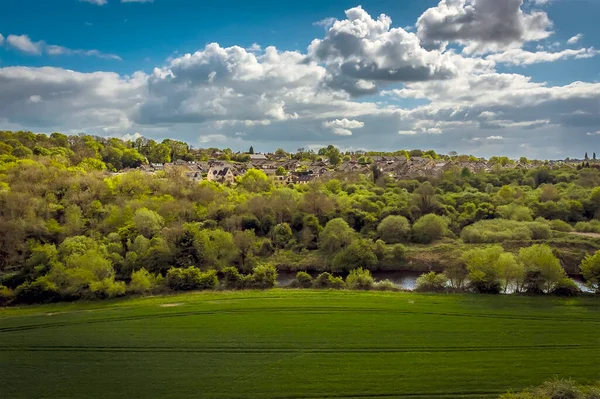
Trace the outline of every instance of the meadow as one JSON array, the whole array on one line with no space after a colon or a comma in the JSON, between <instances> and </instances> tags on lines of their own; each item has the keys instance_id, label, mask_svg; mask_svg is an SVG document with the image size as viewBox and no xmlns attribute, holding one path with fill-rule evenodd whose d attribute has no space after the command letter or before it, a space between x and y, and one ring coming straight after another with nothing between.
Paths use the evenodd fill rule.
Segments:
<instances>
[{"instance_id":1,"label":"meadow","mask_svg":"<svg viewBox=\"0 0 600 399\"><path fill-rule=\"evenodd\" d=\"M600 377L600 301L592 296L567 299L540 297L470 295L442 295L407 293L293 290L274 289L269 291L211 292L99 302L83 302L0 309L0 398L9 398L207 398L365 398L369 397L412 398L493 398L510 389L518 390L557 377L572 378L582 383L597 381Z\"/></svg>"}]
</instances>

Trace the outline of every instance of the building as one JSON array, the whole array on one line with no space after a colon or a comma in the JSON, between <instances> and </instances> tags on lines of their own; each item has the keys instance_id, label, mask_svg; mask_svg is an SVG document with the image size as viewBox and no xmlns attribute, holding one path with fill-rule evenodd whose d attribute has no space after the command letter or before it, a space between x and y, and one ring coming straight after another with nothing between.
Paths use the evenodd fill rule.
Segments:
<instances>
[{"instance_id":1,"label":"building","mask_svg":"<svg viewBox=\"0 0 600 399\"><path fill-rule=\"evenodd\" d=\"M233 169L231 166L222 164L213 164L208 171L207 180L212 182L227 183L231 184L235 182L235 174Z\"/></svg>"}]
</instances>

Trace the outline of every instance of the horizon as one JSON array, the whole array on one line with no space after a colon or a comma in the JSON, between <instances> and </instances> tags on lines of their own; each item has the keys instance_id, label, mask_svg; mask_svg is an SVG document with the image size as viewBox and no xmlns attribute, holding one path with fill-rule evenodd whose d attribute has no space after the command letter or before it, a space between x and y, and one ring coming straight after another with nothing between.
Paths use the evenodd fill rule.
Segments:
<instances>
[{"instance_id":1,"label":"horizon","mask_svg":"<svg viewBox=\"0 0 600 399\"><path fill-rule=\"evenodd\" d=\"M600 146L600 73L598 66L600 39L594 16L600 14L600 2L553 0L472 0L408 1L397 4L382 0L315 2L276 4L264 0L249 4L236 0L200 4L187 0L62 0L52 3L33 0L9 0L0 19L0 130L85 134L126 139L141 136L158 141L168 138L184 141L196 148L228 148L242 152L253 146L263 152L318 148L333 144L342 151L393 151L410 148L431 149L443 155L452 151L484 158L495 156L555 160L580 157Z\"/></svg>"}]
</instances>

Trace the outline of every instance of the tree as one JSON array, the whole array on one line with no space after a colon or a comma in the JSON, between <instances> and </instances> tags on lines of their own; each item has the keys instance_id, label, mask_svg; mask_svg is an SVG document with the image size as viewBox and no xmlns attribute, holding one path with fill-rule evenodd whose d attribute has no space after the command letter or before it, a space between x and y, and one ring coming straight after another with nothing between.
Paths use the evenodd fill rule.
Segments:
<instances>
[{"instance_id":1,"label":"tree","mask_svg":"<svg viewBox=\"0 0 600 399\"><path fill-rule=\"evenodd\" d=\"M392 244L406 242L409 240L411 229L410 223L407 218L402 216L390 215L381 221L377 228L377 233L382 240L388 244Z\"/></svg>"},{"instance_id":2,"label":"tree","mask_svg":"<svg viewBox=\"0 0 600 399\"><path fill-rule=\"evenodd\" d=\"M596 293L600 294L600 251L596 251L593 255L589 255L584 258L580 265L580 269L583 276L586 280L590 287L596 291Z\"/></svg>"},{"instance_id":3,"label":"tree","mask_svg":"<svg viewBox=\"0 0 600 399\"><path fill-rule=\"evenodd\" d=\"M321 232L319 236L319 247L325 252L333 255L350 245L355 238L356 232L349 226L347 222L340 218L336 218L328 222L325 227Z\"/></svg>"},{"instance_id":4,"label":"tree","mask_svg":"<svg viewBox=\"0 0 600 399\"><path fill-rule=\"evenodd\" d=\"M362 268L358 268L351 271L346 279L346 284L349 289L356 290L369 290L373 288L374 284L374 280L372 276L370 271Z\"/></svg>"},{"instance_id":5,"label":"tree","mask_svg":"<svg viewBox=\"0 0 600 399\"><path fill-rule=\"evenodd\" d=\"M466 252L463 257L469 273L467 277L475 290L482 293L491 293L498 294L501 290L501 279L504 273L504 267L505 261L499 262L500 258L505 254L503 248L499 246L494 246L482 249L476 249Z\"/></svg>"},{"instance_id":6,"label":"tree","mask_svg":"<svg viewBox=\"0 0 600 399\"><path fill-rule=\"evenodd\" d=\"M434 272L431 272L420 275L417 279L416 282L416 290L422 292L442 292L445 290L447 282L447 277L443 274L438 274Z\"/></svg>"},{"instance_id":7,"label":"tree","mask_svg":"<svg viewBox=\"0 0 600 399\"><path fill-rule=\"evenodd\" d=\"M597 160L595 151L593 154L593 160L596 161Z\"/></svg>"},{"instance_id":8,"label":"tree","mask_svg":"<svg viewBox=\"0 0 600 399\"><path fill-rule=\"evenodd\" d=\"M254 150L253 146L250 146L249 150L249 154L253 155L255 153Z\"/></svg>"},{"instance_id":9,"label":"tree","mask_svg":"<svg viewBox=\"0 0 600 399\"><path fill-rule=\"evenodd\" d=\"M263 171L258 169L249 169L239 180L239 184L247 190L251 192L260 192L269 191L272 185L271 181Z\"/></svg>"},{"instance_id":10,"label":"tree","mask_svg":"<svg viewBox=\"0 0 600 399\"><path fill-rule=\"evenodd\" d=\"M428 214L417 220L413 226L413 231L412 238L418 243L427 244L444 237L448 229L448 221L443 217L432 214Z\"/></svg>"},{"instance_id":11,"label":"tree","mask_svg":"<svg viewBox=\"0 0 600 399\"><path fill-rule=\"evenodd\" d=\"M377 264L378 260L372 249L372 247L370 243L364 240L359 240L354 241L334 257L332 263L332 270L337 271L344 271L353 270L359 268L363 268L368 269L372 268Z\"/></svg>"},{"instance_id":12,"label":"tree","mask_svg":"<svg viewBox=\"0 0 600 399\"><path fill-rule=\"evenodd\" d=\"M586 152L584 157L585 161L588 161L589 159L588 153Z\"/></svg>"},{"instance_id":13,"label":"tree","mask_svg":"<svg viewBox=\"0 0 600 399\"><path fill-rule=\"evenodd\" d=\"M136 212L133 218L133 223L135 227L136 231L148 238L150 238L159 231L164 225L164 219L157 213L147 208L139 208Z\"/></svg>"},{"instance_id":14,"label":"tree","mask_svg":"<svg viewBox=\"0 0 600 399\"><path fill-rule=\"evenodd\" d=\"M277 225L273 228L272 237L272 241L276 248L283 248L291 242L293 235L291 228L288 223L282 223Z\"/></svg>"},{"instance_id":15,"label":"tree","mask_svg":"<svg viewBox=\"0 0 600 399\"><path fill-rule=\"evenodd\" d=\"M543 292L550 293L559 281L566 276L566 274L560 263L559 259L553 254L551 248L546 245L541 245L537 244L527 248L520 248L518 259L524 265L527 276L527 290L533 292Z\"/></svg>"},{"instance_id":16,"label":"tree","mask_svg":"<svg viewBox=\"0 0 600 399\"><path fill-rule=\"evenodd\" d=\"M286 169L282 166L281 166L277 168L276 173L277 176L286 176L287 174L287 173Z\"/></svg>"},{"instance_id":17,"label":"tree","mask_svg":"<svg viewBox=\"0 0 600 399\"><path fill-rule=\"evenodd\" d=\"M435 192L435 188L428 182L424 182L426 183L421 184L417 190L413 194L413 202L418 209L421 215L424 215L432 212L436 209L437 205L437 200Z\"/></svg>"}]
</instances>

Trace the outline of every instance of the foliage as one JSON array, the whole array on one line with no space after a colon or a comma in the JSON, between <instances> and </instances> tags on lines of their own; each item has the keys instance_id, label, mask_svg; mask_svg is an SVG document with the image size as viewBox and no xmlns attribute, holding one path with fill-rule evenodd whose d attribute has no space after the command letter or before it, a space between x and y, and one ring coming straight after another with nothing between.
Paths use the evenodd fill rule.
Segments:
<instances>
[{"instance_id":1,"label":"foliage","mask_svg":"<svg viewBox=\"0 0 600 399\"><path fill-rule=\"evenodd\" d=\"M600 251L596 251L593 255L589 255L581 262L580 269L581 272L586 281L592 289L593 289L598 293L600 293Z\"/></svg>"},{"instance_id":2,"label":"foliage","mask_svg":"<svg viewBox=\"0 0 600 399\"><path fill-rule=\"evenodd\" d=\"M216 270L211 270L206 272L202 272L197 268L192 266L187 268L172 268L167 272L166 279L166 284L172 289L178 291L203 290L212 289L216 288L218 281Z\"/></svg>"},{"instance_id":3,"label":"foliage","mask_svg":"<svg viewBox=\"0 0 600 399\"><path fill-rule=\"evenodd\" d=\"M377 228L377 232L380 238L385 242L389 244L394 244L408 241L410 237L411 227L407 217L391 215L381 221Z\"/></svg>"},{"instance_id":4,"label":"foliage","mask_svg":"<svg viewBox=\"0 0 600 399\"><path fill-rule=\"evenodd\" d=\"M296 274L295 282L297 283L295 285L300 288L311 288L313 284L313 277L309 274L306 272L301 271Z\"/></svg>"},{"instance_id":5,"label":"foliage","mask_svg":"<svg viewBox=\"0 0 600 399\"><path fill-rule=\"evenodd\" d=\"M335 254L349 246L355 238L356 234L354 230L349 226L347 222L340 218L337 218L329 221L319 235L320 248L325 252L329 254Z\"/></svg>"},{"instance_id":6,"label":"foliage","mask_svg":"<svg viewBox=\"0 0 600 399\"><path fill-rule=\"evenodd\" d=\"M530 247L520 249L518 257L520 262L524 265L528 278L526 282L528 291L533 292L544 292L548 293L552 291L561 280L567 276L559 261L553 253L550 247L546 245L534 245Z\"/></svg>"},{"instance_id":7,"label":"foliage","mask_svg":"<svg viewBox=\"0 0 600 399\"><path fill-rule=\"evenodd\" d=\"M432 214L428 214L418 219L413 226L413 238L416 242L426 244L443 238L447 231L448 227L448 223L446 219L440 216Z\"/></svg>"},{"instance_id":8,"label":"foliage","mask_svg":"<svg viewBox=\"0 0 600 399\"><path fill-rule=\"evenodd\" d=\"M445 275L433 272L429 272L421 275L417 278L416 283L416 290L422 292L442 292L446 289L446 285L448 280Z\"/></svg>"},{"instance_id":9,"label":"foliage","mask_svg":"<svg viewBox=\"0 0 600 399\"><path fill-rule=\"evenodd\" d=\"M159 289L163 282L162 276L158 275L154 275L149 272L144 268L133 272L131 276L131 280L127 288L128 291L134 293L150 293L154 292Z\"/></svg>"},{"instance_id":10,"label":"foliage","mask_svg":"<svg viewBox=\"0 0 600 399\"><path fill-rule=\"evenodd\" d=\"M371 290L374 286L374 280L369 270L359 268L351 271L346 279L346 284L348 289L361 290Z\"/></svg>"},{"instance_id":11,"label":"foliage","mask_svg":"<svg viewBox=\"0 0 600 399\"><path fill-rule=\"evenodd\" d=\"M546 239L551 236L551 231L549 226L540 222L520 222L512 220L494 219L496 220L484 220L466 227L462 230L461 237L466 243L500 243L509 240L521 240Z\"/></svg>"},{"instance_id":12,"label":"foliage","mask_svg":"<svg viewBox=\"0 0 600 399\"><path fill-rule=\"evenodd\" d=\"M313 284L313 288L322 289L342 289L346 288L346 284L341 277L335 277L327 272L325 272L320 274L314 279Z\"/></svg>"},{"instance_id":13,"label":"foliage","mask_svg":"<svg viewBox=\"0 0 600 399\"><path fill-rule=\"evenodd\" d=\"M375 254L373 253L371 244L365 241L360 239L353 242L334 257L332 263L332 270L337 271L348 271L360 268L364 268L368 269L372 268L377 264L378 260Z\"/></svg>"}]
</instances>

